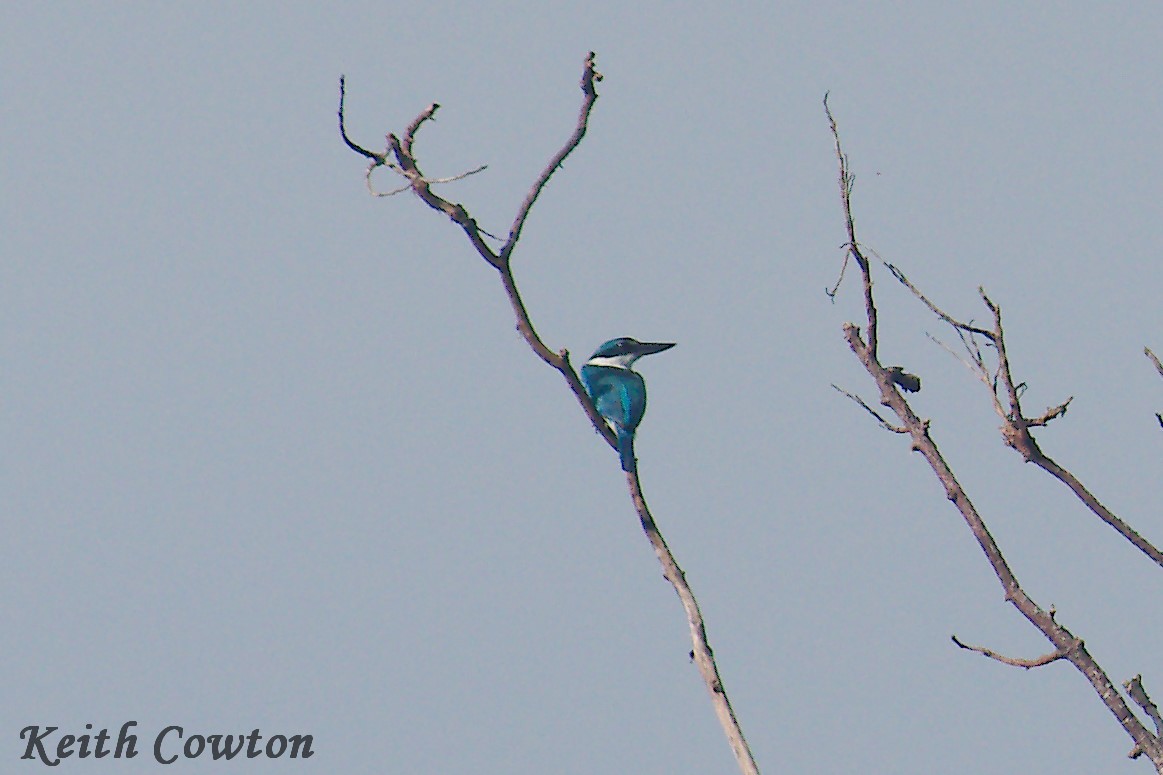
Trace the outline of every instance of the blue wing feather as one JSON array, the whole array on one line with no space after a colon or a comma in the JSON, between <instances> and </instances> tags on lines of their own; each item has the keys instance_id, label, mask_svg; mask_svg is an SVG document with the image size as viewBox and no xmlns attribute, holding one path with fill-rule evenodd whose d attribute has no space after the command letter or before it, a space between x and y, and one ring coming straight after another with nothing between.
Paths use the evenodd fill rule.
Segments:
<instances>
[{"instance_id":1,"label":"blue wing feather","mask_svg":"<svg viewBox=\"0 0 1163 775\"><path fill-rule=\"evenodd\" d=\"M635 471L635 460L633 446L635 432L645 413L646 401L645 383L641 375L631 370L613 367L585 365L581 371L581 378L599 413L613 425L618 438L618 447L623 471Z\"/></svg>"}]
</instances>

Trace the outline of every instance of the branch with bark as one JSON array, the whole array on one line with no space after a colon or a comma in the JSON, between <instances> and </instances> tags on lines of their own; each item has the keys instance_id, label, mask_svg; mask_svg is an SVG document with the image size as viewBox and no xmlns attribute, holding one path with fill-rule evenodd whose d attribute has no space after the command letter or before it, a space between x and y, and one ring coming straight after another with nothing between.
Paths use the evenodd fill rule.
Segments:
<instances>
[{"instance_id":1,"label":"branch with bark","mask_svg":"<svg viewBox=\"0 0 1163 775\"><path fill-rule=\"evenodd\" d=\"M338 116L341 139L352 151L370 160L365 175L369 192L376 196L388 196L410 190L431 208L448 216L464 233L475 250L497 273L516 320L516 327L534 353L550 367L559 372L597 433L617 452L617 438L590 399L571 363L568 349L551 350L536 331L513 275L511 259L531 210L556 171L581 142L587 132L590 115L598 96L596 86L603 76L596 70L593 51L585 58L580 86L584 96L573 132L546 165L519 206L506 239L497 251L490 247L484 238L493 236L480 227L464 206L434 192L433 185L455 181L484 170L484 166L450 177L432 179L423 175L414 149L417 134L424 123L431 120L440 106L435 102L415 117L401 136L387 134L387 146L383 152L370 151L351 140L345 126L346 83L341 76ZM662 567L664 577L672 584L684 608L692 641L691 656L699 670L740 769L746 775L758 775L758 768L730 703L714 659L699 606L683 572L666 543L649 510L636 470L626 473L630 496L642 527ZM405 184L393 191L378 193L371 184L372 173L383 166L404 180Z\"/></svg>"},{"instance_id":2,"label":"branch with bark","mask_svg":"<svg viewBox=\"0 0 1163 775\"><path fill-rule=\"evenodd\" d=\"M966 357L960 357L947 346L941 345L961 360L989 390L995 412L1002 421L1001 431L1005 444L1019 453L1025 461L1035 464L1069 488L1087 508L1159 566L1163 568L1163 553L1102 503L1072 473L1043 451L1031 433L1032 429L1046 427L1052 421L1065 415L1073 397L1047 409L1037 417L1027 417L1020 403L1026 384L1015 382L1007 349L1000 306L990 299L983 288L977 289L993 320L992 329L985 329L956 319L937 306L909 280L897 266L884 262L894 277L958 335ZM989 365L982 344L996 353L993 365Z\"/></svg>"},{"instance_id":3,"label":"branch with bark","mask_svg":"<svg viewBox=\"0 0 1163 775\"><path fill-rule=\"evenodd\" d=\"M1069 661L1089 682L1099 698L1133 741L1132 758L1144 755L1163 773L1163 741L1140 721L1082 641L1056 620L1054 609L1044 610L1024 591L984 521L930 434L930 422L919 417L900 390L899 367L887 367L878 360L877 322L878 314L873 295L872 262L857 238L852 207L853 177L847 156L843 152L838 127L825 94L824 109L833 136L839 169L840 198L847 236L844 261L838 281L827 293L834 299L850 260L860 269L867 326L864 333L854 322L843 325L843 334L851 350L877 386L880 404L892 410L900 423L887 422L865 402L842 390L868 411L888 430L911 437L911 448L921 454L968 527L1003 589L1004 599L1047 638L1054 650L1049 654L1032 660L1007 657L987 648L966 645L954 636L954 642L961 648L980 653L1005 664L1031 669L1061 660ZM995 409L1003 421L1003 439L1029 462L1033 462L1064 482L1090 509L1151 558L1158 562L1158 551L1105 508L1075 478L1040 450L1029 429L1042 427L1065 414L1069 400L1031 419L1023 414L1020 401L1023 385L1015 384L1005 346L1000 309L982 290L981 295L995 322L989 329L958 321L927 299L896 267L886 264L890 272L939 318L954 328L967 355L964 361L991 390ZM1154 721L1158 711L1150 702L1138 679L1127 693ZM982 347L996 351L996 363L990 367Z\"/></svg>"}]
</instances>

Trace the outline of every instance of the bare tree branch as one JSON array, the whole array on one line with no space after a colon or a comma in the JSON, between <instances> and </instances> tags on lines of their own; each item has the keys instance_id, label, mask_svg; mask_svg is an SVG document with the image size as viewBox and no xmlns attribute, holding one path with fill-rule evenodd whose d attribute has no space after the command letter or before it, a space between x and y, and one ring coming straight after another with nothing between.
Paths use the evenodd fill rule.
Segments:
<instances>
[{"instance_id":1,"label":"bare tree branch","mask_svg":"<svg viewBox=\"0 0 1163 775\"><path fill-rule=\"evenodd\" d=\"M464 206L441 197L432 190L432 184L460 179L483 168L440 180L427 179L420 170L414 150L417 133L426 122L433 120L439 105L434 102L409 124L402 138L388 134L388 151L382 156L363 149L348 139L344 125L344 83L341 77L339 118L341 135L350 149L372 160L367 175L377 166L388 166L408 180L408 188L433 209L446 215L463 230L478 254L497 271L515 317L517 329L537 356L561 374L595 429L614 450L618 449L615 435L596 409L571 364L568 350L551 351L537 333L511 272L511 258L531 209L555 172L578 146L585 135L590 114L598 96L594 84L603 77L595 68L594 53L590 52L585 60L581 82L583 101L573 133L547 164L527 194L516 214L508 238L498 252L494 252L481 237L489 234L479 227ZM673 586L686 613L693 646L691 653L707 687L713 705L743 775L758 775L758 769L722 684L695 597L648 509L636 472L627 472L627 481L633 503L643 529L663 569L664 576Z\"/></svg>"},{"instance_id":2,"label":"bare tree branch","mask_svg":"<svg viewBox=\"0 0 1163 775\"><path fill-rule=\"evenodd\" d=\"M411 183L402 186L387 192L376 191L371 181L371 175L377 165L370 165L365 175L367 189L372 196L379 197L389 197L411 189ZM440 184L458 181L488 169L488 165L481 165L473 169L453 176L426 180L430 184ZM482 233L489 234L482 229ZM495 239L495 235L489 235Z\"/></svg>"},{"instance_id":3,"label":"bare tree branch","mask_svg":"<svg viewBox=\"0 0 1163 775\"><path fill-rule=\"evenodd\" d=\"M597 98L595 82L601 81L603 77L594 67L594 52L590 52L584 63L584 71L581 87L585 96L578 117L574 132L566 143L548 163L528 193L515 218L507 241L500 251L501 257L507 262L520 236L526 219L535 202L555 171L561 167L564 161L583 139L587 130L589 115Z\"/></svg>"},{"instance_id":4,"label":"bare tree branch","mask_svg":"<svg viewBox=\"0 0 1163 775\"><path fill-rule=\"evenodd\" d=\"M1006 656L987 648L967 644L958 639L956 635L952 635L951 639L960 648L978 653L1005 664L1023 668L1027 670L1049 664L1067 657L1069 650L1060 649L1037 658L1027 659ZM1081 640L1076 640L1071 648L1083 645Z\"/></svg>"},{"instance_id":5,"label":"bare tree branch","mask_svg":"<svg viewBox=\"0 0 1163 775\"><path fill-rule=\"evenodd\" d=\"M1054 407L1048 407L1042 416L1027 420L1028 427L1042 427L1046 425L1051 421L1065 415L1069 405L1075 397L1071 396L1066 401L1059 405Z\"/></svg>"},{"instance_id":6,"label":"bare tree branch","mask_svg":"<svg viewBox=\"0 0 1163 775\"><path fill-rule=\"evenodd\" d=\"M897 426L890 423L886 420L876 411L869 406L863 399L856 395L833 384L833 388L863 408L872 416L875 418L884 429L893 433L902 434L907 434L908 430L901 426Z\"/></svg>"},{"instance_id":7,"label":"bare tree branch","mask_svg":"<svg viewBox=\"0 0 1163 775\"><path fill-rule=\"evenodd\" d=\"M1064 416L1073 397L1033 418L1026 417L1021 404L1021 384L1015 383L1007 351L1000 306L993 302L983 289L979 288L979 294L993 318L993 328L989 330L957 320L931 301L896 267L886 263L892 274L938 317L957 332L972 363L966 363L990 390L995 410L1002 422L1001 432L1006 445L1017 451L1025 461L1033 463L1067 486L1092 512L1158 565L1163 567L1163 553L1104 505L1070 472L1045 453L1031 434L1031 429L1045 426L1054 419ZM997 353L996 368L989 368L977 342L978 337L985 340Z\"/></svg>"},{"instance_id":8,"label":"bare tree branch","mask_svg":"<svg viewBox=\"0 0 1163 775\"><path fill-rule=\"evenodd\" d=\"M344 87L341 78L340 109L340 130L346 144L358 153L372 159L373 163L369 170L381 165L390 167L408 180L408 187L431 208L446 215L463 230L478 254L497 271L515 316L517 329L539 358L560 373L598 434L603 437L611 448L616 449L616 438L591 402L569 360L568 350L555 352L548 347L536 332L510 269L507 254L493 251L482 237L490 235L476 223L464 206L441 197L431 189L433 182L424 177L414 155L415 137L422 126L433 119L440 105L434 102L415 117L406 128L402 139L393 133L388 135L388 151L382 156L365 150L348 139L344 125ZM523 223L537 195L564 158L581 142L577 129L534 184L516 219ZM585 97L578 123L585 125L597 96L592 83L601 77L594 68L592 51L585 63L582 79L582 89ZM510 240L508 251L512 251L515 241Z\"/></svg>"},{"instance_id":9,"label":"bare tree branch","mask_svg":"<svg viewBox=\"0 0 1163 775\"><path fill-rule=\"evenodd\" d=\"M1141 673L1122 684L1133 701L1140 706L1155 726L1157 736L1163 736L1163 718L1158 707L1151 699L1143 686Z\"/></svg>"},{"instance_id":10,"label":"bare tree branch","mask_svg":"<svg viewBox=\"0 0 1163 775\"><path fill-rule=\"evenodd\" d=\"M637 472L626 472L627 483L643 530L651 544L663 569L663 575L673 586L686 613L693 646L691 655L701 674L712 698L712 703L741 771L747 775L758 775L759 771L722 683L707 636L702 615L692 590L651 515L641 490Z\"/></svg>"},{"instance_id":11,"label":"bare tree branch","mask_svg":"<svg viewBox=\"0 0 1163 775\"><path fill-rule=\"evenodd\" d=\"M1148 756L1159 772L1163 773L1163 743L1140 722L1110 679L1081 641L1055 619L1054 612L1042 609L1022 588L980 515L930 435L928 423L917 416L894 382L889 370L880 364L876 356L873 322L875 318L870 263L858 251L851 209L852 178L848 160L842 150L835 120L825 101L825 111L835 142L840 172L841 197L850 249L862 273L865 292L865 309L870 321L868 343L861 336L860 329L852 322L842 327L849 347L879 388L882 404L892 409L911 438L913 450L920 452L945 490L946 496L962 516L999 581L1006 600L1054 646L1053 659L1066 659L1086 678L1099 698L1134 742L1136 748ZM982 299L994 315L995 325L992 331L958 322L929 304L933 311L970 339L982 337L996 348L999 360L998 376L986 383L995 385L995 398L999 389L1008 397L1011 425L1025 438L1029 437L1028 422L1020 413L1020 392L1013 382L1002 336L1000 309L982 292ZM983 364L980 348L970 341L969 349L976 363ZM991 658L999 658L990 651Z\"/></svg>"},{"instance_id":12,"label":"bare tree branch","mask_svg":"<svg viewBox=\"0 0 1163 775\"><path fill-rule=\"evenodd\" d=\"M825 289L825 292L829 297L834 305L835 298L843 281L848 266L850 261L850 253L846 251L844 257L837 279L835 284L829 288Z\"/></svg>"},{"instance_id":13,"label":"bare tree branch","mask_svg":"<svg viewBox=\"0 0 1163 775\"><path fill-rule=\"evenodd\" d=\"M847 156L843 153L837 124L831 112L828 102L829 94L825 93L823 101L825 111L834 139L836 155L839 163L839 184L848 240L845 246L849 255L857 262L862 274L865 306L867 316L868 350L873 361L877 360L878 339L877 328L877 311L873 300L871 273L868 259L864 256L856 237L851 201L851 196L854 184L854 177L850 170ZM843 266L836 287L830 294L834 298L843 276ZM844 267L848 260L846 255Z\"/></svg>"},{"instance_id":14,"label":"bare tree branch","mask_svg":"<svg viewBox=\"0 0 1163 775\"><path fill-rule=\"evenodd\" d=\"M343 141L353 151L369 159L376 164L381 165L386 162L386 154L377 154L362 147L353 142L349 137L346 131L345 124L345 76L341 75L339 83L340 89L340 95L338 113L339 130Z\"/></svg>"},{"instance_id":15,"label":"bare tree branch","mask_svg":"<svg viewBox=\"0 0 1163 775\"><path fill-rule=\"evenodd\" d=\"M1128 524L1119 518L1104 505L1069 471L1045 454L1030 460L1068 487L1092 512L1158 565L1163 566L1163 553Z\"/></svg>"},{"instance_id":16,"label":"bare tree branch","mask_svg":"<svg viewBox=\"0 0 1163 775\"><path fill-rule=\"evenodd\" d=\"M951 326L967 333L979 335L992 342L994 337L992 332L976 327L969 323L964 323L956 320L939 308L932 302L895 266L886 262L882 262L894 276L901 283L907 288L936 315Z\"/></svg>"}]
</instances>

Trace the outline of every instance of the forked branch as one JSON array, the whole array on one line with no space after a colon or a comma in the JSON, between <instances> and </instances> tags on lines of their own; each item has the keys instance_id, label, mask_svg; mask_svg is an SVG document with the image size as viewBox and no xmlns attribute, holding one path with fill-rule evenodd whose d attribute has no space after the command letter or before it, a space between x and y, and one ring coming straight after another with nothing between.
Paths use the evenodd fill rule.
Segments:
<instances>
[{"instance_id":1,"label":"forked branch","mask_svg":"<svg viewBox=\"0 0 1163 775\"><path fill-rule=\"evenodd\" d=\"M431 208L446 215L463 230L477 253L497 271L515 316L517 329L539 358L560 373L598 434L602 436L610 447L616 449L616 438L589 399L565 349L553 352L537 333L517 286L510 267L510 258L522 225L541 191L560 164L579 145L597 96L594 83L603 77L594 67L593 52L585 60L581 85L584 97L578 120L579 127L546 166L518 211L506 246L495 252L484 239L489 234L477 224L463 205L442 197L433 190L433 185L444 180L430 180L422 173L414 151L417 134L424 124L433 119L440 105L434 102L418 114L405 129L401 138L394 133L387 135L387 147L383 154L364 149L350 139L345 129L345 78L340 78L339 126L342 139L349 148L370 160L368 175L379 166L387 167L408 181L403 190L411 190Z\"/></svg>"},{"instance_id":2,"label":"forked branch","mask_svg":"<svg viewBox=\"0 0 1163 775\"><path fill-rule=\"evenodd\" d=\"M1023 383L1016 383L1008 354L1000 307L979 287L979 294L993 320L993 328L987 329L956 319L928 299L897 267L886 263L893 276L908 289L936 316L951 327L959 337L968 360L962 359L990 391L994 408L1002 423L1001 429L1004 442L1019 453L1025 461L1033 463L1068 487L1088 509L1159 566L1163 568L1163 553L1149 541L1097 499L1072 473L1043 451L1031 433L1032 429L1045 427L1052 421L1065 415L1073 397L1047 409L1037 417L1027 417L1022 406ZM997 353L993 364L988 363L980 342Z\"/></svg>"}]
</instances>

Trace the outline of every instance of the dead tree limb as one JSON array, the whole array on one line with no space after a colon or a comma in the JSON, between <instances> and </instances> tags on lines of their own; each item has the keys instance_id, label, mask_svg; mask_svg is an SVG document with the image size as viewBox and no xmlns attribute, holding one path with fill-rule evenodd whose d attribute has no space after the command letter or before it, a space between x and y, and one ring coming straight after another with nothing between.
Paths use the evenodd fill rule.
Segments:
<instances>
[{"instance_id":1,"label":"dead tree limb","mask_svg":"<svg viewBox=\"0 0 1163 775\"><path fill-rule=\"evenodd\" d=\"M871 264L857 240L852 209L852 177L848 159L843 152L836 123L825 96L824 109L833 135L839 168L839 187L848 240L844 247L861 271L868 328L866 339L856 324L847 322L843 327L844 336L851 350L876 384L881 404L892 410L911 439L911 448L921 454L944 489L947 497L966 523L1002 587L1004 599L1045 636L1055 650L1048 661L1067 660L1087 679L1100 699L1134 742L1133 755L1146 754L1159 772L1163 774L1163 742L1148 730L1132 711L1111 680L1086 648L1083 642L1057 621L1053 612L1043 609L1024 591L972 501L962 487L931 436L929 422L920 418L900 391L889 369L880 363L877 356L876 326L877 314L872 293ZM998 371L1011 404L1016 407L1019 391L1008 374L1008 366L1000 333L963 324L955 327L966 337L983 336L1000 351ZM996 314L995 320L1000 326L1000 311L982 293L986 303ZM995 378L986 369L981 376L996 385ZM970 353L979 352L971 342ZM931 305L935 314L944 315ZM1002 406L995 389L995 400Z\"/></svg>"},{"instance_id":2,"label":"dead tree limb","mask_svg":"<svg viewBox=\"0 0 1163 775\"><path fill-rule=\"evenodd\" d=\"M572 365L567 349L551 350L537 333L517 286L511 267L511 258L530 212L553 175L585 137L591 112L598 96L595 86L603 77L595 68L594 53L590 52L585 60L581 84L583 98L574 131L543 169L519 207L504 244L495 252L483 238L490 235L481 228L463 205L442 197L433 190L434 184L452 181L480 171L483 167L449 178L429 179L422 173L414 149L416 135L424 123L431 120L440 106L434 102L410 123L401 137L389 133L385 152L379 153L362 148L350 139L345 128L345 80L340 79L339 126L342 139L351 150L370 160L367 172L369 191L376 194L370 183L371 172L380 167L386 167L405 180L407 184L393 193L409 189L431 208L446 215L461 228L478 254L497 271L515 317L517 329L535 354L546 364L560 373L598 434L616 451L616 437L590 399ZM692 641L691 653L709 692L713 705L743 775L758 775L758 768L722 684L707 636L701 612L691 588L650 513L636 472L627 472L627 481L632 501L643 529L662 567L664 576L673 586L685 610Z\"/></svg>"},{"instance_id":3,"label":"dead tree limb","mask_svg":"<svg viewBox=\"0 0 1163 775\"><path fill-rule=\"evenodd\" d=\"M1140 706L1152 721L1155 727L1157 736L1163 735L1163 718L1158 707L1151 699L1143 686L1141 673L1122 684L1133 701Z\"/></svg>"},{"instance_id":4,"label":"dead tree limb","mask_svg":"<svg viewBox=\"0 0 1163 775\"><path fill-rule=\"evenodd\" d=\"M979 295L993 318L993 327L988 329L960 321L947 313L925 296L896 266L885 263L891 273L939 318L950 326L959 336L969 361L963 360L990 391L995 412L1002 421L1001 431L1005 444L1019 453L1026 462L1033 463L1069 488L1088 509L1159 566L1163 568L1163 553L1149 541L1102 503L1072 473L1043 451L1031 433L1032 429L1045 427L1052 421L1065 415L1073 397L1046 410L1038 417L1026 417L1021 401L1023 383L1015 382L1006 344L1001 308L979 287ZM996 353L996 363L990 366L980 344L981 340Z\"/></svg>"},{"instance_id":5,"label":"dead tree limb","mask_svg":"<svg viewBox=\"0 0 1163 775\"><path fill-rule=\"evenodd\" d=\"M1045 655L1031 659L1006 656L988 648L964 643L954 634L950 639L960 648L978 653L986 657L1011 666L1021 667L1028 670L1037 667L1043 666L1064 658L1068 655L1069 651L1060 649ZM1071 647L1081 646L1083 642L1079 640L1074 642Z\"/></svg>"}]
</instances>

